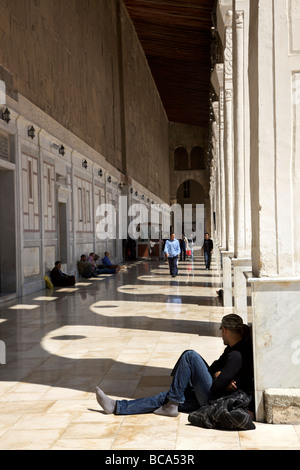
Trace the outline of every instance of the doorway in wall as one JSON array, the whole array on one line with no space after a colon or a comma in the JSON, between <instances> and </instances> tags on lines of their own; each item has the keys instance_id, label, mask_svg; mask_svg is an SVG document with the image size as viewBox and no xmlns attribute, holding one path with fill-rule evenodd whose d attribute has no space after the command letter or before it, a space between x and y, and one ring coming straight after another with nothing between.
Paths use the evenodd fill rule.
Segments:
<instances>
[{"instance_id":1,"label":"doorway in wall","mask_svg":"<svg viewBox=\"0 0 300 470\"><path fill-rule=\"evenodd\" d=\"M68 259L67 226L67 204L65 203L59 202L58 205L58 257L62 264L66 264L68 263Z\"/></svg>"},{"instance_id":2,"label":"doorway in wall","mask_svg":"<svg viewBox=\"0 0 300 470\"><path fill-rule=\"evenodd\" d=\"M14 171L8 169L1 165L1 158L0 160L0 219L1 223L0 238L0 297L5 297L6 295L16 293L17 270L16 261L16 240L15 187Z\"/></svg>"},{"instance_id":3,"label":"doorway in wall","mask_svg":"<svg viewBox=\"0 0 300 470\"><path fill-rule=\"evenodd\" d=\"M179 187L176 195L177 199L177 203L181 205L183 211L185 204L192 205L192 224L193 230L204 235L205 228L206 224L206 213L205 206L206 198L204 189L200 183L194 180L185 180ZM197 220L196 213L196 206L201 207L201 212L198 212L199 220Z\"/></svg>"}]
</instances>

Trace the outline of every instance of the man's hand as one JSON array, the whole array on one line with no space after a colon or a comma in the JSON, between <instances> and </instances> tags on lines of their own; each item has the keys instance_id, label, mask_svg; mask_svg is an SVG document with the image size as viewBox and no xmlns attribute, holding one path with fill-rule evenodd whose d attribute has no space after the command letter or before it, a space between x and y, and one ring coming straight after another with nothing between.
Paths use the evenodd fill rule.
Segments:
<instances>
[{"instance_id":1,"label":"man's hand","mask_svg":"<svg viewBox=\"0 0 300 470\"><path fill-rule=\"evenodd\" d=\"M234 380L232 380L228 386L226 388L227 391L233 391L237 390L236 381Z\"/></svg>"},{"instance_id":2,"label":"man's hand","mask_svg":"<svg viewBox=\"0 0 300 470\"><path fill-rule=\"evenodd\" d=\"M226 390L229 391L233 391L237 390L237 387L236 382L237 381L233 380L227 385ZM221 371L217 371L214 375L214 378L217 378L221 373Z\"/></svg>"}]
</instances>

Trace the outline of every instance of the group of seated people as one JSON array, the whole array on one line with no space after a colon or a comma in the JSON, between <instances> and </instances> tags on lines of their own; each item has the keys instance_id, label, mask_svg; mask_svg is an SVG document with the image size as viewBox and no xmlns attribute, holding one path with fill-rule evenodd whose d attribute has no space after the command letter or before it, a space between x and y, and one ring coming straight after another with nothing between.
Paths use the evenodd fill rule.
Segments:
<instances>
[{"instance_id":1,"label":"group of seated people","mask_svg":"<svg viewBox=\"0 0 300 470\"><path fill-rule=\"evenodd\" d=\"M105 252L104 256L102 259L102 264L98 264L99 256L92 252L87 256L82 254L77 264L78 272L81 277L86 278L96 277L100 274L113 274L120 271L120 265L113 265L109 257L109 252ZM53 286L57 287L74 286L76 282L75 276L66 274L62 272L61 268L62 266L61 261L55 261L55 267L51 271L50 275Z\"/></svg>"},{"instance_id":2,"label":"group of seated people","mask_svg":"<svg viewBox=\"0 0 300 470\"><path fill-rule=\"evenodd\" d=\"M120 270L120 265L113 265L109 257L109 252L105 252L104 256L102 259L102 264L98 264L99 256L92 252L87 256L84 254L82 254L80 259L77 264L78 270L80 276L85 278L96 277L100 274L114 274Z\"/></svg>"}]
</instances>

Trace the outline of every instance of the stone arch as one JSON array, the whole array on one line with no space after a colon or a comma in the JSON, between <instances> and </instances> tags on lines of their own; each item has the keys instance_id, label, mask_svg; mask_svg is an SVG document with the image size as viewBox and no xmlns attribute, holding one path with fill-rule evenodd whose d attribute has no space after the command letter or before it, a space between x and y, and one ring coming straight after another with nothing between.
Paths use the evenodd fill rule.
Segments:
<instances>
[{"instance_id":1,"label":"stone arch","mask_svg":"<svg viewBox=\"0 0 300 470\"><path fill-rule=\"evenodd\" d=\"M199 182L193 179L187 179L179 185L177 190L176 197L177 203L182 206L183 211L185 205L192 205L192 224L193 230L199 233L204 233L206 224L206 220L209 213L208 201L206 191L203 185ZM199 218L196 211L197 205L203 205L203 216ZM186 226L183 218L182 232L185 232ZM200 243L200 240L197 241Z\"/></svg>"},{"instance_id":2,"label":"stone arch","mask_svg":"<svg viewBox=\"0 0 300 470\"><path fill-rule=\"evenodd\" d=\"M207 197L205 190L202 185L198 181L191 179L187 179L179 185L176 196L177 202L182 205L185 204L204 204L205 200Z\"/></svg>"}]
</instances>

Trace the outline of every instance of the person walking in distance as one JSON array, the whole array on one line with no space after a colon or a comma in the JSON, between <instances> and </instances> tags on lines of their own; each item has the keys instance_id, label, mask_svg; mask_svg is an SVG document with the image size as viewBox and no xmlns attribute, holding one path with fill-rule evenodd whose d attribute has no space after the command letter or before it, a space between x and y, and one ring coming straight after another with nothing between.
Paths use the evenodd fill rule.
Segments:
<instances>
[{"instance_id":1,"label":"person walking in distance","mask_svg":"<svg viewBox=\"0 0 300 470\"><path fill-rule=\"evenodd\" d=\"M181 252L179 241L175 238L175 234L173 231L170 236L170 239L166 241L164 251L168 259L170 273L172 277L176 277L178 274L178 256Z\"/></svg>"},{"instance_id":2,"label":"person walking in distance","mask_svg":"<svg viewBox=\"0 0 300 470\"><path fill-rule=\"evenodd\" d=\"M185 234L182 234L182 237L180 241L180 250L181 248L180 257L180 261L182 261L182 257L183 257L183 261L187 260L186 259L186 254L187 244L188 242L186 236L185 238Z\"/></svg>"},{"instance_id":3,"label":"person walking in distance","mask_svg":"<svg viewBox=\"0 0 300 470\"><path fill-rule=\"evenodd\" d=\"M206 270L210 270L211 258L213 251L213 241L210 239L209 234L210 233L206 232L201 252L202 256L204 252L204 254Z\"/></svg>"}]
</instances>

